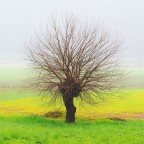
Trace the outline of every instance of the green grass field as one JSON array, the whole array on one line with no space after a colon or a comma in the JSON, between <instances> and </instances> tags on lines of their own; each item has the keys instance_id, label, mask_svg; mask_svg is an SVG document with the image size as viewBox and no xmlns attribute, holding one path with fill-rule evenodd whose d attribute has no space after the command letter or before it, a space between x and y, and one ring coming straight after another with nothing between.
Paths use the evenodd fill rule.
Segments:
<instances>
[{"instance_id":1,"label":"green grass field","mask_svg":"<svg viewBox=\"0 0 144 144\"><path fill-rule=\"evenodd\" d=\"M77 108L76 119L76 124L68 124L64 123L65 115L65 109L62 102L55 105L50 105L49 100L51 95L46 99L41 97L40 93L30 93L23 89L18 88L18 83L30 75L28 75L20 69L13 68L12 73L10 73L10 68L4 70L0 69L0 83L1 81L0 90L0 144L66 144L109 144L144 144L144 92L143 83L138 80L144 78L143 69L137 69L130 74L130 76L135 81L130 80L129 84L133 84L131 86L118 92L118 94L114 97L110 97L107 101L100 104L96 106L91 106L87 104L83 103L76 99L75 104ZM56 117L54 114L56 111L59 115ZM48 117L43 116L47 113L49 113ZM135 79L138 77L139 79ZM135 87L133 86L138 85Z\"/></svg>"},{"instance_id":2,"label":"green grass field","mask_svg":"<svg viewBox=\"0 0 144 144\"><path fill-rule=\"evenodd\" d=\"M87 105L84 107L77 103L76 102L77 107L76 122L75 124L68 124L64 123L64 114L65 110L62 104L50 105L46 100L41 98L37 93L26 93L22 92L17 89L11 89L9 90L1 91L0 96L1 97L0 102L0 144L52 144L50 143L60 144L64 143L71 144L75 143L78 144L96 144L94 143L103 144L143 144L144 140L144 104L144 90L126 90L122 92L123 97L114 98L108 102L102 103L95 107ZM56 111L62 112L62 115L56 119L52 119L50 114L49 118L42 116L48 112L53 112ZM129 120L127 121L108 120L111 118L120 118L120 120Z\"/></svg>"},{"instance_id":3,"label":"green grass field","mask_svg":"<svg viewBox=\"0 0 144 144\"><path fill-rule=\"evenodd\" d=\"M4 117L0 117L0 143L3 144L98 144L143 144L144 140L144 121L137 121L121 122L117 122L108 120L91 122L79 120L76 124L66 124L62 121L48 119L40 117L35 116L31 116L29 117L10 117L6 118Z\"/></svg>"}]
</instances>

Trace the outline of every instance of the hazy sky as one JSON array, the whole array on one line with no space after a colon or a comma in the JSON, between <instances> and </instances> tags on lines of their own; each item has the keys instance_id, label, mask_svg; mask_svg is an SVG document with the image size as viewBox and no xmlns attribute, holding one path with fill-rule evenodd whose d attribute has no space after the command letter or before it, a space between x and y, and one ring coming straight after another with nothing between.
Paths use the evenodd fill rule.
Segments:
<instances>
[{"instance_id":1,"label":"hazy sky","mask_svg":"<svg viewBox=\"0 0 144 144\"><path fill-rule=\"evenodd\" d=\"M75 14L80 18L84 18L92 21L96 21L99 19L104 22L105 25L113 32L118 32L119 36L124 38L127 49L125 51L123 55L134 62L140 62L138 61L144 62L144 19L144 0L0 0L0 63L18 63L24 60L20 57L24 54L23 53L24 42L28 40L35 35L35 31L39 30L40 26L44 27L48 22L49 18L51 14L56 13L59 15Z\"/></svg>"}]
</instances>

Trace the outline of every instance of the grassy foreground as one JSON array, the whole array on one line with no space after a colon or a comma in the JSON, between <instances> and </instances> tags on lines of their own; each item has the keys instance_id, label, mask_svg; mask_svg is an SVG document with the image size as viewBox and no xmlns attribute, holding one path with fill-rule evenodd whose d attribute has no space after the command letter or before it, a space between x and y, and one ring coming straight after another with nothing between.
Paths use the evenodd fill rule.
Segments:
<instances>
[{"instance_id":1,"label":"grassy foreground","mask_svg":"<svg viewBox=\"0 0 144 144\"><path fill-rule=\"evenodd\" d=\"M64 123L64 114L57 119L58 120L35 115L42 115L47 112L56 111L60 111L64 113L64 109L63 104L52 105L48 105L46 101L42 99L37 93L25 93L20 91L16 89L11 89L7 90L3 89L0 92L0 144L144 144L144 104L143 106L144 99L144 90L124 90L122 93L122 97L117 98L101 104L96 107L86 105L82 107L79 102L75 103L77 107L77 111L76 115L77 119L75 124L68 124ZM128 121L117 121L109 120L108 117L113 117L128 118ZM136 118L137 119L137 120L131 120ZM139 121L138 119L143 119ZM137 116L134 114L138 114Z\"/></svg>"},{"instance_id":2,"label":"grassy foreground","mask_svg":"<svg viewBox=\"0 0 144 144\"><path fill-rule=\"evenodd\" d=\"M66 124L62 121L58 120L54 120L41 117L34 116L20 117L12 116L14 117L0 117L0 144L143 144L144 140L144 121L134 121L122 122L106 120L91 122L79 120L76 124Z\"/></svg>"}]
</instances>

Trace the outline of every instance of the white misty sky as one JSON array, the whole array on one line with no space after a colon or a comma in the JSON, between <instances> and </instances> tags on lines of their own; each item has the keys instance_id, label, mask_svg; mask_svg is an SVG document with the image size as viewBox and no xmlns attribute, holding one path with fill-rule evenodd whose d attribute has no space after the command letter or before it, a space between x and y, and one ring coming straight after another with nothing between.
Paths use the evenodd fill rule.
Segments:
<instances>
[{"instance_id":1,"label":"white misty sky","mask_svg":"<svg viewBox=\"0 0 144 144\"><path fill-rule=\"evenodd\" d=\"M144 18L144 0L0 0L0 64L11 63L20 63L24 60L22 58L24 45L25 41L27 41L35 35L35 31L39 31L39 27L45 27L51 15L52 14L57 13L60 17L68 14L72 14L76 15L80 18L84 18L91 21L96 21L99 19L105 23L103 24L110 29L110 31L117 33L120 37L124 37L125 43L127 48L124 52L123 56L131 60L131 62L137 63L138 62L144 62Z\"/></svg>"}]
</instances>

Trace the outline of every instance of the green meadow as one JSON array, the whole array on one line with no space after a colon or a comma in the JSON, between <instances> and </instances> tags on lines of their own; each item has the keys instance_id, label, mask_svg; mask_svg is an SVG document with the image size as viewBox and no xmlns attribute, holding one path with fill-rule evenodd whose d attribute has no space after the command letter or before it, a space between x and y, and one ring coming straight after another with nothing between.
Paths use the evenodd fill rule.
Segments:
<instances>
[{"instance_id":1,"label":"green meadow","mask_svg":"<svg viewBox=\"0 0 144 144\"><path fill-rule=\"evenodd\" d=\"M130 72L126 82L126 87L122 90L118 91L114 96L109 96L107 100L101 103L96 106L91 106L87 104L82 102L78 99L75 99L75 104L77 108L76 119L76 124L68 124L64 123L65 115L65 109L62 102L56 104L50 103L50 99L51 95L49 94L47 98L42 97L40 93L36 92L29 92L26 88L22 88L21 82L22 84L24 79L31 77L31 75L26 69L22 67L12 66L0 66L0 83L1 81L0 90L0 144L66 144L111 144L144 144L144 81L143 83L144 75L144 68L137 68L129 69Z\"/></svg>"},{"instance_id":2,"label":"green meadow","mask_svg":"<svg viewBox=\"0 0 144 144\"><path fill-rule=\"evenodd\" d=\"M67 124L60 120L47 119L42 117L32 116L18 117L14 116L16 117L0 117L0 126L1 124L0 130L1 128L0 135L0 143L3 144L59 144L63 143L72 144L97 144L95 143L102 144L143 144L144 140L144 122L139 120L135 121L121 122L117 121L103 120L90 122L85 120L78 120L77 123L73 124Z\"/></svg>"}]
</instances>

